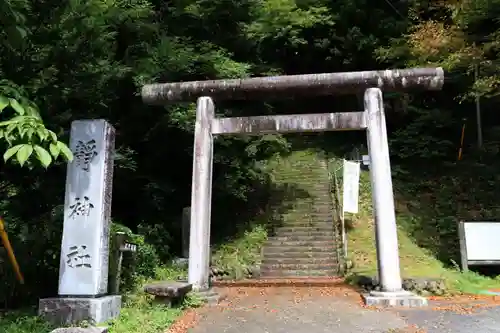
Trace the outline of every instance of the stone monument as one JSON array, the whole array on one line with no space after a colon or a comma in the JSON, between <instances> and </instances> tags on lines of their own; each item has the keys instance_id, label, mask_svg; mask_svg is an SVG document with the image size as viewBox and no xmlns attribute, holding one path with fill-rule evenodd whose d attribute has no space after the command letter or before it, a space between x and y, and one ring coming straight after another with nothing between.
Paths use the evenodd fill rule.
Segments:
<instances>
[{"instance_id":1,"label":"stone monument","mask_svg":"<svg viewBox=\"0 0 500 333\"><path fill-rule=\"evenodd\" d=\"M106 120L77 120L72 123L71 128L70 148L74 155L73 161L68 163L64 210L64 222L61 248L58 298L41 299L39 303L39 314L49 321L58 324L72 324L82 321L93 323L101 323L118 316L121 308L121 295L108 295L109 238L110 226L115 130Z\"/></svg>"}]
</instances>

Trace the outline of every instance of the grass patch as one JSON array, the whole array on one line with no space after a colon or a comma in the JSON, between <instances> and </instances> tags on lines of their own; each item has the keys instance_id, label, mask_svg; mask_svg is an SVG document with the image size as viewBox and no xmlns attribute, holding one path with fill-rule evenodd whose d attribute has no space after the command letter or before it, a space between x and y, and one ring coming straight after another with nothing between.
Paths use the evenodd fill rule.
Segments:
<instances>
[{"instance_id":1,"label":"grass patch","mask_svg":"<svg viewBox=\"0 0 500 333\"><path fill-rule=\"evenodd\" d=\"M106 324L110 333L129 333L133 332L150 333L162 333L166 331L182 313L185 308L198 306L202 303L193 296L189 295L182 306L177 308L168 308L162 305L152 303L152 297L142 291L142 286L146 283L156 280L173 280L185 278L187 275L186 271L180 268L169 266L165 266L157 269L156 279L148 280L138 277L137 280L137 288L132 292L124 294L124 303L119 317ZM5 333L47 333L56 328L39 318L34 310L28 310L26 311L12 312L0 314L0 332Z\"/></svg>"},{"instance_id":2,"label":"grass patch","mask_svg":"<svg viewBox=\"0 0 500 333\"><path fill-rule=\"evenodd\" d=\"M109 333L128 333L132 332L151 333L164 332L168 327L172 325L177 318L182 313L182 309L176 308L169 308L159 305L148 304L148 305L141 307L127 307L123 309L118 320L113 321L109 326Z\"/></svg>"},{"instance_id":3,"label":"grass patch","mask_svg":"<svg viewBox=\"0 0 500 333\"><path fill-rule=\"evenodd\" d=\"M45 333L50 331L55 328L49 324L45 322L35 315L35 311L26 311L12 312L0 314L0 332L11 333Z\"/></svg>"},{"instance_id":4,"label":"grass patch","mask_svg":"<svg viewBox=\"0 0 500 333\"><path fill-rule=\"evenodd\" d=\"M409 231L416 228L415 223L423 223L422 219L416 219L413 214L409 212L404 202L397 200L395 204L397 214L399 250L401 273L403 278L420 277L444 279L450 293L476 293L481 290L496 288L500 288L500 278L489 278L473 272L462 273L457 265L450 259L450 265L439 260L430 250L418 245ZM350 277L360 275L377 276L377 266L375 240L375 233L372 214L372 202L369 175L368 171L362 171L360 179L360 213L355 215L346 214L346 223L348 246L348 257L353 266L348 273ZM341 161L333 160L330 164L332 170L337 170L337 175L341 180L342 174L338 167ZM339 183L341 193L342 187Z\"/></svg>"},{"instance_id":5,"label":"grass patch","mask_svg":"<svg viewBox=\"0 0 500 333\"><path fill-rule=\"evenodd\" d=\"M240 237L230 240L216 248L212 257L213 262L216 267L225 271L228 277L234 279L242 279L247 277L251 271L252 268L260 263L262 257L261 252L262 247L267 239L267 229L264 223L260 224L256 224L249 230L244 232ZM259 218L266 220L265 216Z\"/></svg>"}]
</instances>

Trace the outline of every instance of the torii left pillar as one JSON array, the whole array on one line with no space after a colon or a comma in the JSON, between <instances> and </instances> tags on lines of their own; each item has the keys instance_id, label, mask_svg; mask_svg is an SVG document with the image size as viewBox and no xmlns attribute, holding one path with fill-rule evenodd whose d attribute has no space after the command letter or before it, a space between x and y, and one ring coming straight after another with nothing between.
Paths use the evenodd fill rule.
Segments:
<instances>
[{"instance_id":1,"label":"torii left pillar","mask_svg":"<svg viewBox=\"0 0 500 333\"><path fill-rule=\"evenodd\" d=\"M212 123L214 116L214 103L210 97L199 97L197 102L194 143L192 190L191 195L191 210L189 254L188 283L192 284L194 290L201 291L209 289L210 245L211 203L212 190L213 146Z\"/></svg>"}]
</instances>

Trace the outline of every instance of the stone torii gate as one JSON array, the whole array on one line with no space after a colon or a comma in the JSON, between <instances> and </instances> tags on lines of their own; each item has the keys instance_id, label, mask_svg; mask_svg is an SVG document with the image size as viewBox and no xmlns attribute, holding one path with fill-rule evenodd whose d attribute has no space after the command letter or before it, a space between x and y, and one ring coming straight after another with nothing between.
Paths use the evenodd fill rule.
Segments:
<instances>
[{"instance_id":1,"label":"stone torii gate","mask_svg":"<svg viewBox=\"0 0 500 333\"><path fill-rule=\"evenodd\" d=\"M250 134L257 135L267 133L339 131L344 130L366 130L370 160L370 174L374 209L378 270L381 291L365 295L365 301L369 304L402 305L426 305L425 299L403 290L400 271L397 234L388 144L383 102L382 91L402 91L414 89L429 90L440 90L444 82L444 71L440 68L415 68L410 69L282 76L156 84L145 85L142 89L142 98L145 103L159 105L171 102L192 101L197 100L196 122L195 127L191 214L188 282L193 284L194 289L200 290L209 289L210 232L213 150L213 135L232 134ZM364 90L364 111L358 112L241 117L223 118L215 117L213 100L244 99L287 97L302 95L326 95L355 93Z\"/></svg>"}]
</instances>

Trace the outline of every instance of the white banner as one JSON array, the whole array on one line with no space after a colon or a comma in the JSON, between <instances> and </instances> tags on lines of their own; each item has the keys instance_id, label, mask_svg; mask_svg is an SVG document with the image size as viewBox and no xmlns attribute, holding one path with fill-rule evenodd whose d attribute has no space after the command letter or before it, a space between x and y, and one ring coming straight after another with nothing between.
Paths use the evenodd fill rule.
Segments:
<instances>
[{"instance_id":1,"label":"white banner","mask_svg":"<svg viewBox=\"0 0 500 333\"><path fill-rule=\"evenodd\" d=\"M360 168L360 164L357 162L355 162L344 160L343 167L343 212L358 213L359 189Z\"/></svg>"}]
</instances>

